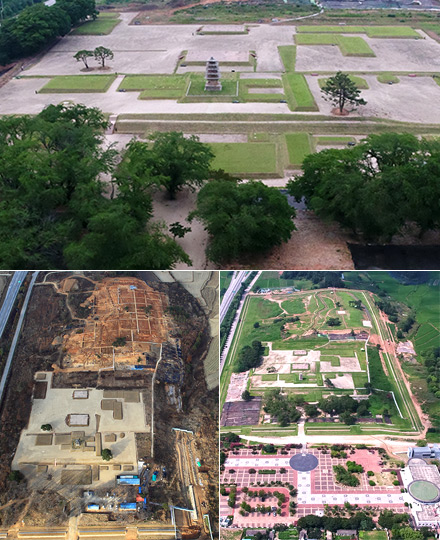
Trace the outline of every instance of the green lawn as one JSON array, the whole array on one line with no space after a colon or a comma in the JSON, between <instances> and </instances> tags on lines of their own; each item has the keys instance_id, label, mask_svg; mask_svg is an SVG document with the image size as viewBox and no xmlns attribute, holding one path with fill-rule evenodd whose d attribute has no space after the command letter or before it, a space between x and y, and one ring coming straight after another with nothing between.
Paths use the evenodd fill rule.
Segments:
<instances>
[{"instance_id":1,"label":"green lawn","mask_svg":"<svg viewBox=\"0 0 440 540\"><path fill-rule=\"evenodd\" d=\"M262 173L269 174L277 174L276 144L272 143L213 143L211 145L215 158L212 165L214 169L220 168L231 174L245 174L249 173L254 174Z\"/></svg>"},{"instance_id":2,"label":"green lawn","mask_svg":"<svg viewBox=\"0 0 440 540\"><path fill-rule=\"evenodd\" d=\"M271 93L265 92L265 88L283 88L282 81L279 79L240 79L239 84L239 100L247 102L278 102L285 97L283 93ZM254 93L248 92L250 88L258 89L258 93Z\"/></svg>"},{"instance_id":3,"label":"green lawn","mask_svg":"<svg viewBox=\"0 0 440 540\"><path fill-rule=\"evenodd\" d=\"M284 67L285 72L295 72L296 54L296 47L293 45L288 45L286 46L278 46L278 51Z\"/></svg>"},{"instance_id":4,"label":"green lawn","mask_svg":"<svg viewBox=\"0 0 440 540\"><path fill-rule=\"evenodd\" d=\"M376 530L374 531L359 531L359 539L362 540L387 540L387 534L385 530Z\"/></svg>"},{"instance_id":5,"label":"green lawn","mask_svg":"<svg viewBox=\"0 0 440 540\"><path fill-rule=\"evenodd\" d=\"M395 84L400 82L399 78L393 74L388 72L384 72L380 74L377 77L378 82L382 83L387 84L391 82Z\"/></svg>"},{"instance_id":6,"label":"green lawn","mask_svg":"<svg viewBox=\"0 0 440 540\"><path fill-rule=\"evenodd\" d=\"M301 166L302 162L305 157L313 152L312 147L310 136L306 133L294 133L285 135L288 150L289 162L291 166L297 167Z\"/></svg>"},{"instance_id":7,"label":"green lawn","mask_svg":"<svg viewBox=\"0 0 440 540\"><path fill-rule=\"evenodd\" d=\"M188 91L188 97L195 97L210 98L220 96L229 96L233 97L238 96L237 88L238 88L236 77L232 78L228 78L222 77L221 81L222 87L222 91L209 92L205 91L205 79L203 74L191 74L191 85Z\"/></svg>"},{"instance_id":8,"label":"green lawn","mask_svg":"<svg viewBox=\"0 0 440 540\"><path fill-rule=\"evenodd\" d=\"M352 36L340 36L338 42L341 52L345 56L375 57L375 54L364 39L360 37Z\"/></svg>"},{"instance_id":9,"label":"green lawn","mask_svg":"<svg viewBox=\"0 0 440 540\"><path fill-rule=\"evenodd\" d=\"M316 144L321 146L344 145L344 146L349 142L356 142L356 139L354 137L346 136L319 136L313 138Z\"/></svg>"},{"instance_id":10,"label":"green lawn","mask_svg":"<svg viewBox=\"0 0 440 540\"><path fill-rule=\"evenodd\" d=\"M295 35L295 40L297 45L334 45L339 46L341 53L345 56L375 57L374 53L367 43L361 37L353 36L345 36L338 34L318 34L320 33L312 34L299 34Z\"/></svg>"},{"instance_id":11,"label":"green lawn","mask_svg":"<svg viewBox=\"0 0 440 540\"><path fill-rule=\"evenodd\" d=\"M284 74L282 78L287 101L291 110L300 111L309 111L311 112L319 110L305 78L304 75L297 73L287 73L289 74Z\"/></svg>"},{"instance_id":12,"label":"green lawn","mask_svg":"<svg viewBox=\"0 0 440 540\"><path fill-rule=\"evenodd\" d=\"M141 91L140 99L178 99L183 96L188 84L188 77L184 75L130 75L125 76L118 89L126 91Z\"/></svg>"},{"instance_id":13,"label":"green lawn","mask_svg":"<svg viewBox=\"0 0 440 540\"><path fill-rule=\"evenodd\" d=\"M349 75L350 80L356 84L357 88L362 89L368 89L369 87L368 83L367 82L364 78L357 76L353 75ZM318 81L320 88L323 88L328 80L328 78L319 78Z\"/></svg>"},{"instance_id":14,"label":"green lawn","mask_svg":"<svg viewBox=\"0 0 440 540\"><path fill-rule=\"evenodd\" d=\"M305 312L305 309L304 304L301 298L296 298L292 300L287 300L282 302L281 307L286 310L289 315L295 315L300 314Z\"/></svg>"},{"instance_id":15,"label":"green lawn","mask_svg":"<svg viewBox=\"0 0 440 540\"><path fill-rule=\"evenodd\" d=\"M111 14L106 13L98 16L96 20L87 21L77 28L70 33L73 35L106 35L111 33L112 31L121 21L118 13L113 14L113 17L108 16Z\"/></svg>"},{"instance_id":16,"label":"green lawn","mask_svg":"<svg viewBox=\"0 0 440 540\"><path fill-rule=\"evenodd\" d=\"M408 26L363 26L341 25L336 26L328 25L324 25L320 26L299 26L296 32L305 34L310 33L348 34L359 33L365 34L372 38L420 38L421 36L412 28Z\"/></svg>"},{"instance_id":17,"label":"green lawn","mask_svg":"<svg viewBox=\"0 0 440 540\"><path fill-rule=\"evenodd\" d=\"M116 77L116 75L113 74L109 75L79 75L57 76L54 77L38 92L43 93L83 93L106 92Z\"/></svg>"}]
</instances>

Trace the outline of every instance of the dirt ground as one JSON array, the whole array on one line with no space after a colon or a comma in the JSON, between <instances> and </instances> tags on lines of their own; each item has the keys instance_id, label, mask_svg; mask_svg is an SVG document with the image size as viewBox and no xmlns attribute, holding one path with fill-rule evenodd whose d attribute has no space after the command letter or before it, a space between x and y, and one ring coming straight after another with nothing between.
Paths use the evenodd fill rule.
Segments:
<instances>
[{"instance_id":1,"label":"dirt ground","mask_svg":"<svg viewBox=\"0 0 440 540\"><path fill-rule=\"evenodd\" d=\"M257 257L251 261L244 261L240 264L236 262L227 266L234 269L247 268L290 270L307 270L311 268L319 270L355 269L347 244L348 236L341 231L337 224L331 223L325 223L315 216L312 212L304 210L298 210L294 221L298 230L293 232L291 237L287 243L275 248L268 255Z\"/></svg>"}]
</instances>

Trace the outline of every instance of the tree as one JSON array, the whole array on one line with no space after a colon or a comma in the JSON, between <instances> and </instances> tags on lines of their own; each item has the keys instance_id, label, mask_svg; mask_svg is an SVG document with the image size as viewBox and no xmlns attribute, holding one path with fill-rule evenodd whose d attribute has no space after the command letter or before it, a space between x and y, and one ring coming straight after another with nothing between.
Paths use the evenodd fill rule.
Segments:
<instances>
[{"instance_id":1,"label":"tree","mask_svg":"<svg viewBox=\"0 0 440 540\"><path fill-rule=\"evenodd\" d=\"M41 430L46 431L52 431L52 429L53 429L51 424L44 424L41 426Z\"/></svg>"},{"instance_id":2,"label":"tree","mask_svg":"<svg viewBox=\"0 0 440 540\"><path fill-rule=\"evenodd\" d=\"M191 232L191 227L184 227L181 223L177 222L173 222L169 227L169 230L172 235L175 240L176 237L183 238L187 233Z\"/></svg>"},{"instance_id":3,"label":"tree","mask_svg":"<svg viewBox=\"0 0 440 540\"><path fill-rule=\"evenodd\" d=\"M122 165L115 174L117 151L105 144L103 133L108 124L100 110L80 105L50 105L36 116L4 117L0 119L0 248L0 267L5 268L85 268L102 269L170 268L180 260L189 262L189 258L160 225L148 223L152 216L151 194L144 184L140 185ZM107 196L107 186L101 179L103 174L109 175L115 188L111 196Z\"/></svg>"},{"instance_id":4,"label":"tree","mask_svg":"<svg viewBox=\"0 0 440 540\"><path fill-rule=\"evenodd\" d=\"M440 200L440 185L438 178L440 171L440 142L434 141L418 140L414 135L389 133L378 135L371 135L362 143L353 148L339 150L331 149L307 156L302 164L303 174L288 183L288 190L298 201L305 197L306 206L322 218L336 221L357 235L362 235L366 241L388 241L394 235L402 231L408 223L418 228L420 234L427 230L440 228L440 214L434 202Z\"/></svg>"},{"instance_id":5,"label":"tree","mask_svg":"<svg viewBox=\"0 0 440 540\"><path fill-rule=\"evenodd\" d=\"M174 132L156 133L149 137L153 144L144 143L139 141L132 141L128 144L124 162L124 166L129 174L142 186L164 186L170 199L175 199L178 192L186 186L193 190L203 184L210 176L210 165L214 156L209 146L200 142L199 138L195 136L187 138L181 133Z\"/></svg>"},{"instance_id":6,"label":"tree","mask_svg":"<svg viewBox=\"0 0 440 540\"><path fill-rule=\"evenodd\" d=\"M320 415L320 412L317 406L313 404L306 404L304 408L306 416L310 418L314 418Z\"/></svg>"},{"instance_id":7,"label":"tree","mask_svg":"<svg viewBox=\"0 0 440 540\"><path fill-rule=\"evenodd\" d=\"M276 188L269 187L260 182L252 181L245 183L239 183L233 179L219 181L214 180L205 185L198 194L196 210L190 214L190 219L196 218L203 223L210 236L210 243L207 250L208 257L215 262L238 259L248 255L260 255L288 240L295 227L293 220L296 211L289 205L285 196Z\"/></svg>"},{"instance_id":8,"label":"tree","mask_svg":"<svg viewBox=\"0 0 440 540\"><path fill-rule=\"evenodd\" d=\"M105 66L105 62L107 59L112 60L114 57L114 53L109 49L103 46L99 46L94 49L93 53L96 61L100 62L102 68L106 67Z\"/></svg>"},{"instance_id":9,"label":"tree","mask_svg":"<svg viewBox=\"0 0 440 540\"><path fill-rule=\"evenodd\" d=\"M86 69L89 69L88 62L87 63L88 58L92 57L94 56L94 52L89 50L79 50L74 56L74 58L78 61L83 61L84 65L85 65Z\"/></svg>"},{"instance_id":10,"label":"tree","mask_svg":"<svg viewBox=\"0 0 440 540\"><path fill-rule=\"evenodd\" d=\"M103 449L101 453L101 456L104 461L110 461L113 457L113 455L110 449Z\"/></svg>"},{"instance_id":11,"label":"tree","mask_svg":"<svg viewBox=\"0 0 440 540\"><path fill-rule=\"evenodd\" d=\"M246 401L246 402L251 400L253 398L248 390L244 390L241 396L242 400Z\"/></svg>"},{"instance_id":12,"label":"tree","mask_svg":"<svg viewBox=\"0 0 440 540\"><path fill-rule=\"evenodd\" d=\"M338 71L335 76L328 78L321 91L324 95L324 99L331 102L333 105L338 107L341 114L343 113L345 104L347 103L358 106L359 105L366 105L367 102L362 98L359 97L361 92L360 91L352 80L349 75L343 73Z\"/></svg>"},{"instance_id":13,"label":"tree","mask_svg":"<svg viewBox=\"0 0 440 540\"><path fill-rule=\"evenodd\" d=\"M13 470L9 473L8 478L11 482L12 481L19 483L23 480L24 480L24 476L22 472L18 470Z\"/></svg>"}]
</instances>

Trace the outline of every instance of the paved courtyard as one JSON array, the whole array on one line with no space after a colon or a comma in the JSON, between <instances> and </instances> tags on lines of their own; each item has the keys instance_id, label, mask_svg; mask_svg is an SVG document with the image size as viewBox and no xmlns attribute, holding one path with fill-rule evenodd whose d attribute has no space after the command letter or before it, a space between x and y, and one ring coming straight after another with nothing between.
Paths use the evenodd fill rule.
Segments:
<instances>
[{"instance_id":1,"label":"paved courtyard","mask_svg":"<svg viewBox=\"0 0 440 540\"><path fill-rule=\"evenodd\" d=\"M333 465L345 465L346 459L331 458L330 454L323 454L320 450L311 448L306 451L318 457L318 467L310 472L297 472L290 467L289 462L292 456L301 453L301 450L293 449L289 450L287 455L253 455L251 449L240 449L237 455L230 454L225 463L225 469L221 476L221 484L237 483L237 500L234 511L227 505L227 497L221 496L220 515L225 516L234 513L234 525L250 527L255 526L269 526L278 523L295 522L298 518L311 513L322 513L325 505L342 505L347 502L361 506L374 506L394 509L398 511L405 511L404 503L409 496L401 493L401 486L388 485L384 486L370 486L366 472L370 470L377 472L381 472L380 457L377 451L357 450L346 458L364 466L365 472L360 475L361 484L357 487L348 487L336 484L333 473ZM276 516L254 512L246 516L240 516L238 509L244 495L240 488L247 487L252 490L285 491L287 500L283 507L281 516ZM288 509L290 500L289 490L280 486L260 487L255 482L272 482L273 481L291 484L299 490L296 500L298 505L296 515L290 518ZM258 470L276 470L275 474L259 474ZM250 500L246 500L252 506L261 503L260 499ZM255 469L256 473L249 473L249 469ZM281 473L281 468L286 471Z\"/></svg>"}]
</instances>

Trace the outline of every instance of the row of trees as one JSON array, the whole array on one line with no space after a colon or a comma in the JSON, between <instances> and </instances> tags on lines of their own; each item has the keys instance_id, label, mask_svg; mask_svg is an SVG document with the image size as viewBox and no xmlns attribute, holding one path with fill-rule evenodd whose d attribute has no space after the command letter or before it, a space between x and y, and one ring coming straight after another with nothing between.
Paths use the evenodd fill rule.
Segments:
<instances>
[{"instance_id":1,"label":"row of trees","mask_svg":"<svg viewBox=\"0 0 440 540\"><path fill-rule=\"evenodd\" d=\"M264 349L260 341L256 340L252 342L251 346L245 346L240 350L235 366L235 372L243 372L256 367L261 363L261 359Z\"/></svg>"},{"instance_id":2,"label":"row of trees","mask_svg":"<svg viewBox=\"0 0 440 540\"><path fill-rule=\"evenodd\" d=\"M107 48L103 46L99 46L92 50L87 50L83 49L77 52L73 57L78 61L82 61L87 69L89 69L88 60L93 57L101 66L103 69L105 66L105 61L109 59L110 60L114 59L114 54L112 50Z\"/></svg>"},{"instance_id":3,"label":"row of trees","mask_svg":"<svg viewBox=\"0 0 440 540\"><path fill-rule=\"evenodd\" d=\"M0 27L0 65L4 65L14 60L37 53L56 39L67 34L72 28L89 17L96 18L97 14L94 0L57 0L56 4L50 7L42 3L34 4L22 10L16 17L3 21Z\"/></svg>"},{"instance_id":4,"label":"row of trees","mask_svg":"<svg viewBox=\"0 0 440 540\"><path fill-rule=\"evenodd\" d=\"M317 288L330 288L328 287L344 288L346 284L342 280L342 276L341 272L327 271L284 271L281 276L282 279L304 280L308 281L312 281L313 284L317 285Z\"/></svg>"},{"instance_id":5,"label":"row of trees","mask_svg":"<svg viewBox=\"0 0 440 540\"><path fill-rule=\"evenodd\" d=\"M417 227L420 233L440 227L440 215L437 202L440 198L440 141L421 139L409 134L388 133L379 135L371 135L363 142L352 148L326 150L307 156L302 165L303 175L295 177L288 184L289 193L299 201L304 197L308 207L322 218L336 221L368 241L389 241L393 235L403 232L408 224Z\"/></svg>"}]
</instances>

